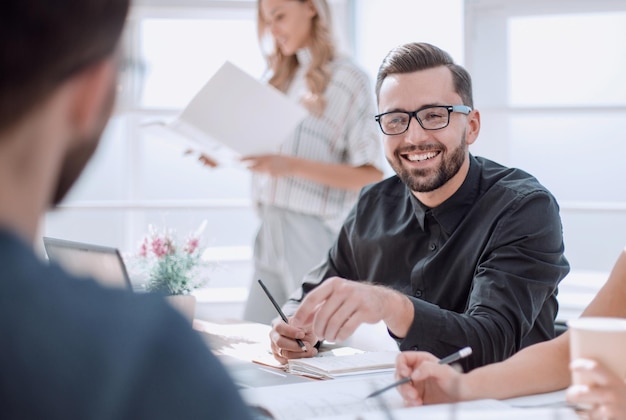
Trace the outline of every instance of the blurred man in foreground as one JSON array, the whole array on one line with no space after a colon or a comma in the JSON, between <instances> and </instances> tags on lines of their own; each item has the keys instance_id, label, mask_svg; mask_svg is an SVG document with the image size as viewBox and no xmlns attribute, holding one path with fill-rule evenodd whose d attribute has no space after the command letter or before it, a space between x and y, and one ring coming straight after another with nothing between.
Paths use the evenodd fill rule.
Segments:
<instances>
[{"instance_id":1,"label":"blurred man in foreground","mask_svg":"<svg viewBox=\"0 0 626 420\"><path fill-rule=\"evenodd\" d=\"M0 5L0 266L0 338L0 418L23 419L174 419L195 418L248 419L248 412L225 371L185 319L156 296L138 296L128 292L103 289L94 282L78 279L39 260L33 249L41 219L50 206L59 202L70 188L95 150L111 113L115 98L118 61L115 53L129 7L129 0L5 0Z\"/></svg>"}]
</instances>

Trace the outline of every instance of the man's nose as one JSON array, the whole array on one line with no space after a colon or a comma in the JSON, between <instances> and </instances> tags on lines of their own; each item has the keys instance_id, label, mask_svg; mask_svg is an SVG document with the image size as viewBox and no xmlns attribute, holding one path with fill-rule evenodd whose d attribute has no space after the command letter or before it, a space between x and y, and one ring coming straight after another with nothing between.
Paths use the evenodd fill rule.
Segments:
<instances>
[{"instance_id":1,"label":"man's nose","mask_svg":"<svg viewBox=\"0 0 626 420\"><path fill-rule=\"evenodd\" d=\"M420 141L427 137L428 137L428 130L425 130L421 125L416 115L411 115L409 122L408 128L405 134L405 139L409 141L414 142Z\"/></svg>"}]
</instances>

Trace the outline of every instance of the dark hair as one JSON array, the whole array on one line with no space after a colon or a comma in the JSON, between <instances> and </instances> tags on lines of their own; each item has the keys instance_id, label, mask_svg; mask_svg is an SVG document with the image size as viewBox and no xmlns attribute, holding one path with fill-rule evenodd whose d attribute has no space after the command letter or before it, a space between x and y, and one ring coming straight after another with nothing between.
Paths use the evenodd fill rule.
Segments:
<instances>
[{"instance_id":1,"label":"dark hair","mask_svg":"<svg viewBox=\"0 0 626 420\"><path fill-rule=\"evenodd\" d=\"M378 100L381 86L385 78L392 74L410 73L422 70L444 66L448 68L452 74L456 93L462 98L463 104L473 108L473 101L471 77L465 68L456 64L448 53L428 43L408 43L391 50L383 60L377 75L376 86L376 95Z\"/></svg>"},{"instance_id":2,"label":"dark hair","mask_svg":"<svg viewBox=\"0 0 626 420\"><path fill-rule=\"evenodd\" d=\"M122 32L129 7L130 0L1 0L0 5L0 130L4 130L25 115L69 77L89 66L112 55L115 50Z\"/></svg>"}]
</instances>

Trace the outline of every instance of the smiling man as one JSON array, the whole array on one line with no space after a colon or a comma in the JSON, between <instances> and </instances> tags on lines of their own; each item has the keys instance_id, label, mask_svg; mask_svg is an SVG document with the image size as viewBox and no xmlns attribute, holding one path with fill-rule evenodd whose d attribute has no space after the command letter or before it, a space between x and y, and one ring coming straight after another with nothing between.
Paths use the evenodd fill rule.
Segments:
<instances>
[{"instance_id":1,"label":"smiling man","mask_svg":"<svg viewBox=\"0 0 626 420\"><path fill-rule=\"evenodd\" d=\"M525 346L555 337L554 322L557 311L557 285L569 270L564 248L558 204L550 192L528 173L470 154L468 147L476 141L480 130L480 113L474 109L470 74L444 51L426 43L411 43L392 50L383 61L378 73L376 89L379 113L375 118L382 132L386 157L397 175L365 188L324 261L305 277L302 287L283 308L290 317L288 324L279 319L274 321L271 336L274 357L283 362L290 358L309 357L316 354L315 344L320 340L340 341L350 336L360 324L384 321L401 350L427 350L440 358L469 345L474 353L462 363L468 369L505 359ZM302 339L308 348L303 353L294 338Z\"/></svg>"}]
</instances>

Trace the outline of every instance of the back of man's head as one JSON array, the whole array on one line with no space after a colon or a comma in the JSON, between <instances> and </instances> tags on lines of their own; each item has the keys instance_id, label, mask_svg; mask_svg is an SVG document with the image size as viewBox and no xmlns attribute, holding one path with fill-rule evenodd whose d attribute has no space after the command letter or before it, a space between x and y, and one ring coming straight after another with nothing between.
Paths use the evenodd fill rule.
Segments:
<instances>
[{"instance_id":1,"label":"back of man's head","mask_svg":"<svg viewBox=\"0 0 626 420\"><path fill-rule=\"evenodd\" d=\"M389 75L415 72L443 66L447 67L451 71L453 78L456 92L461 96L464 105L467 105L473 108L473 99L471 78L466 69L461 66L457 65L449 54L443 50L433 45L426 43L409 43L394 48L387 54L379 68L376 83L376 95L378 99L381 86L383 82Z\"/></svg>"},{"instance_id":2,"label":"back of man's head","mask_svg":"<svg viewBox=\"0 0 626 420\"><path fill-rule=\"evenodd\" d=\"M65 80L85 68L113 54L118 43L129 7L129 0L1 0L0 5L0 133L21 119Z\"/></svg>"}]
</instances>

